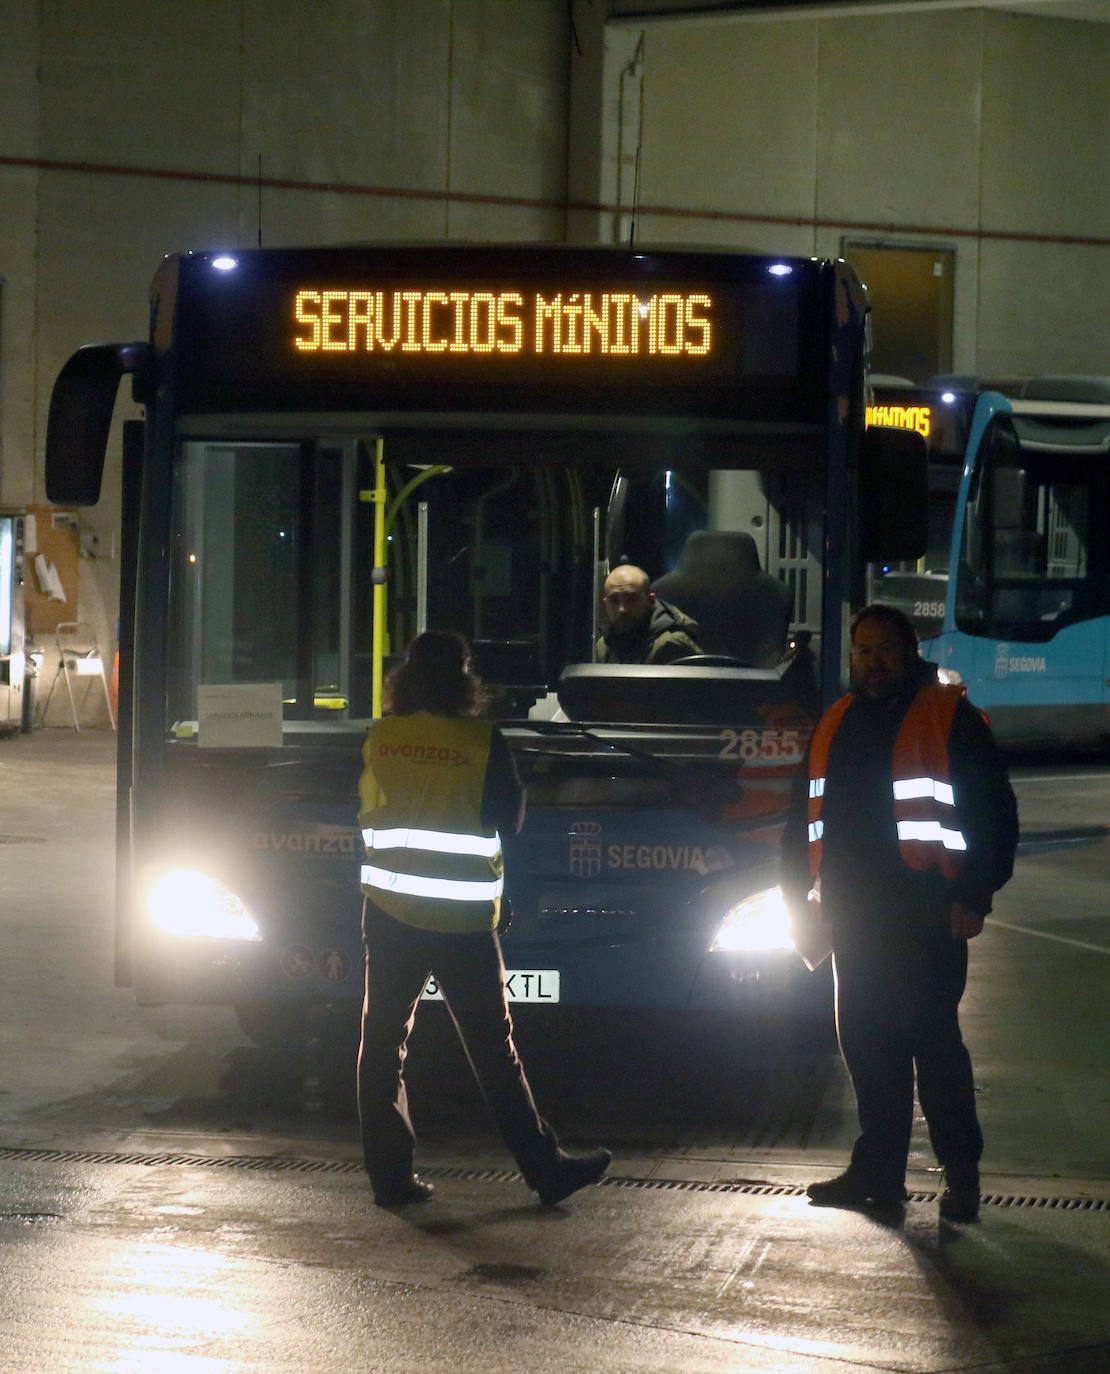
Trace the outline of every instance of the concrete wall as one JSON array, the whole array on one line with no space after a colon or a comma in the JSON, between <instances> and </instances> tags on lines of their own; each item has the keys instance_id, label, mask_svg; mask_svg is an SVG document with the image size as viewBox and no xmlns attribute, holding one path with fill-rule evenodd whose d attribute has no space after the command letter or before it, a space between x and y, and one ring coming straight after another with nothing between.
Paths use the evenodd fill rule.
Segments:
<instances>
[{"instance_id":1,"label":"concrete wall","mask_svg":"<svg viewBox=\"0 0 1110 1374\"><path fill-rule=\"evenodd\" d=\"M146 285L164 252L255 243L280 244L403 238L628 240L634 183L638 174L637 240L746 246L774 252L838 254L843 235L953 246L956 250L956 369L1009 374L1055 370L1110 372L1110 167L1110 26L968 8L820 20L607 25L604 0L446 0L44 0L5 0L0 66L0 503L15 507L44 501L42 455L49 391L60 364L80 344L146 336ZM80 611L111 644L118 605L118 441L112 442L102 501L82 516L107 555L81 561ZM134 414L125 386L118 411Z\"/></svg>"},{"instance_id":2,"label":"concrete wall","mask_svg":"<svg viewBox=\"0 0 1110 1374\"><path fill-rule=\"evenodd\" d=\"M561 239L565 234L568 18L563 0L195 0L6 0L0 54L0 276L3 290L0 348L0 503L19 507L44 500L43 449L50 388L61 363L81 344L147 336L147 284L165 252L256 243L303 244L398 238ZM103 643L114 645L118 600L119 433L110 446L102 500L81 517L100 537L101 557L81 560L80 615L94 622ZM118 419L135 412L126 383L117 408Z\"/></svg>"},{"instance_id":3,"label":"concrete wall","mask_svg":"<svg viewBox=\"0 0 1110 1374\"><path fill-rule=\"evenodd\" d=\"M34 440L37 323L35 302L37 285L36 261L39 176L34 170L16 165L0 165L0 479L6 469L21 469L20 478L9 485L0 481L0 503L24 504L31 499L27 473ZM36 74L39 55L38 6L25 0L4 14L0 65L0 152L14 159L32 159L37 155L40 89Z\"/></svg>"},{"instance_id":4,"label":"concrete wall","mask_svg":"<svg viewBox=\"0 0 1110 1374\"><path fill-rule=\"evenodd\" d=\"M619 175L629 206L640 86L629 79L629 55L643 37L639 66L642 95L638 240L742 245L773 252L836 255L845 236L917 244L937 243L956 248L955 366L959 371L1010 375L1052 371L1110 373L1110 313L1105 309L1110 273L1110 26L988 10L943 9L854 18L788 21L692 20L611 31L606 72L610 157L603 168L602 200L616 202ZM606 237L627 237L630 217L609 215L602 229ZM623 141L623 168L612 151Z\"/></svg>"}]
</instances>

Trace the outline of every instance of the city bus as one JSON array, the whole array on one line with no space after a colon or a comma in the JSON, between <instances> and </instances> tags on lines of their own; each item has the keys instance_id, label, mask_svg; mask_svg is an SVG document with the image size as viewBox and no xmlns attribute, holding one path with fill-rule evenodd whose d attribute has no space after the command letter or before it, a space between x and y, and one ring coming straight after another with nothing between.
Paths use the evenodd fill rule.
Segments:
<instances>
[{"instance_id":1,"label":"city bus","mask_svg":"<svg viewBox=\"0 0 1110 1374\"><path fill-rule=\"evenodd\" d=\"M524 829L506 838L504 947L511 1000L574 1008L786 1011L829 1006L828 965L812 976L795 950L778 886L778 837L816 711L843 690L848 611L863 598L866 561L915 558L924 550L925 462L919 435L864 425L869 305L859 280L844 262L660 249L441 244L183 253L164 259L153 280L148 340L80 348L56 378L47 429L47 492L54 503L96 502L119 381L128 374L144 417L123 424L116 977L144 1004L230 1004L256 1039L283 1035L327 1007L352 1012L361 996L358 782L364 733L382 709L382 678L422 628L453 628L466 636L529 795ZM600 592L606 570L624 562L644 567L666 598L699 620L702 654L665 666L597 662Z\"/></svg>"},{"instance_id":2,"label":"city bus","mask_svg":"<svg viewBox=\"0 0 1110 1374\"><path fill-rule=\"evenodd\" d=\"M946 610L940 633L923 648L948 680L965 682L975 703L988 714L999 742L1013 746L1075 743L1103 745L1110 740L1110 480L1110 381L1100 377L1046 377L1029 380L1017 398L988 390L978 397L970 430L953 524Z\"/></svg>"},{"instance_id":3,"label":"city bus","mask_svg":"<svg viewBox=\"0 0 1110 1374\"><path fill-rule=\"evenodd\" d=\"M880 423L917 424L929 444L929 551L918 565L888 565L870 569L872 596L898 604L915 620L926 657L936 662L946 680L965 683L975 704L988 713L998 741L1012 747L1070 744L1102 745L1110 739L1110 562L1105 531L1110 528L1110 379L1046 375L1000 390L998 384L962 378L963 387L935 385L915 391L876 389L871 416Z\"/></svg>"}]
</instances>

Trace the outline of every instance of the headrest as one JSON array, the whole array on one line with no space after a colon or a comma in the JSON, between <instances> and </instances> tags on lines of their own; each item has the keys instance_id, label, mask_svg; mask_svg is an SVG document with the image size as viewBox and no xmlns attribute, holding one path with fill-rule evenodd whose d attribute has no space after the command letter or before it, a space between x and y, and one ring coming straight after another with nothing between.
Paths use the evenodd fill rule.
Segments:
<instances>
[{"instance_id":1,"label":"headrest","mask_svg":"<svg viewBox=\"0 0 1110 1374\"><path fill-rule=\"evenodd\" d=\"M696 531L687 538L679 566L653 583L654 591L698 622L698 640L705 653L729 656L749 665L767 667L778 662L784 650L792 605L790 590L777 578L762 571L754 538L744 531Z\"/></svg>"},{"instance_id":2,"label":"headrest","mask_svg":"<svg viewBox=\"0 0 1110 1374\"><path fill-rule=\"evenodd\" d=\"M742 532L701 530L693 533L686 540L679 564L674 573L665 575L656 581L654 588L665 593L667 579L680 577L711 581L728 586L736 580L758 574L761 570L757 548L752 535Z\"/></svg>"}]
</instances>

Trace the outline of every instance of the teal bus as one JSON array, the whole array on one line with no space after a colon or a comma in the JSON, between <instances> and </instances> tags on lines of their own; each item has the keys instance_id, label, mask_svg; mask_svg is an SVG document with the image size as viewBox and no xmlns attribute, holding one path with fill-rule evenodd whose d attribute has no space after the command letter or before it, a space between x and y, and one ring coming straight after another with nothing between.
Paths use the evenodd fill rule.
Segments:
<instances>
[{"instance_id":1,"label":"teal bus","mask_svg":"<svg viewBox=\"0 0 1110 1374\"><path fill-rule=\"evenodd\" d=\"M998 384L967 377L911 392L883 390L874 397L873 418L888 423L919 423L929 431L930 531L926 556L913 565L881 565L871 570L872 595L898 604L915 619L925 656L936 662L945 680L965 683L975 704L988 713L998 741L1012 748L1066 745L1103 746L1110 740L1110 557L1105 532L1110 526L1110 380L1101 377L1044 375L1000 390Z\"/></svg>"}]
</instances>

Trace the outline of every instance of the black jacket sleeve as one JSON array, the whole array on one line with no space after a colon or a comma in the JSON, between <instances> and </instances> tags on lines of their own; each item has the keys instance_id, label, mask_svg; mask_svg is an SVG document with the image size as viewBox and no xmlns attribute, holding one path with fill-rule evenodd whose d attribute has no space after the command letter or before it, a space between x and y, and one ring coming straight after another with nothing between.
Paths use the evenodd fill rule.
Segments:
<instances>
[{"instance_id":1,"label":"black jacket sleeve","mask_svg":"<svg viewBox=\"0 0 1110 1374\"><path fill-rule=\"evenodd\" d=\"M812 884L809 867L808 811L809 751L792 781L789 809L781 841L781 886L788 903L793 907L802 904Z\"/></svg>"},{"instance_id":2,"label":"black jacket sleeve","mask_svg":"<svg viewBox=\"0 0 1110 1374\"><path fill-rule=\"evenodd\" d=\"M954 900L983 915L991 911L991 897L1011 878L1019 834L1017 805L1003 758L982 715L965 700L958 705L948 743L950 773L960 825L967 845L964 867L955 884Z\"/></svg>"},{"instance_id":3,"label":"black jacket sleeve","mask_svg":"<svg viewBox=\"0 0 1110 1374\"><path fill-rule=\"evenodd\" d=\"M522 826L525 812L525 795L509 745L498 728L493 727L482 798L481 817L483 825L498 831L503 835L516 835Z\"/></svg>"}]
</instances>

